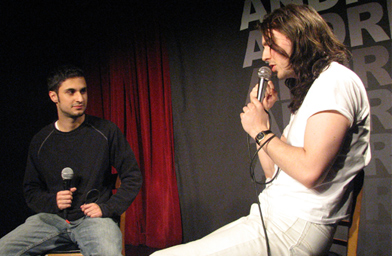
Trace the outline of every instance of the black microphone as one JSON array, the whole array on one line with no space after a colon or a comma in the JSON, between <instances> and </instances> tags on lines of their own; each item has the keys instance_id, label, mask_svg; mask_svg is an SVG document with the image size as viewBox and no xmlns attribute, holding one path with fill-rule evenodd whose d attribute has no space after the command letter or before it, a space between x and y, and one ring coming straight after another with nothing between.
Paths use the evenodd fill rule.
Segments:
<instances>
[{"instance_id":1,"label":"black microphone","mask_svg":"<svg viewBox=\"0 0 392 256\"><path fill-rule=\"evenodd\" d=\"M267 66L262 66L258 71L258 75L260 79L259 81L259 85L257 94L257 98L261 103L264 98L266 88L269 80L271 79L272 73L271 69Z\"/></svg>"},{"instance_id":2,"label":"black microphone","mask_svg":"<svg viewBox=\"0 0 392 256\"><path fill-rule=\"evenodd\" d=\"M66 167L62 170L61 175L61 176L63 180L63 186L64 190L69 190L71 186L71 182L73 178L74 174L73 170L69 167ZM64 217L67 222L67 209L64 209Z\"/></svg>"}]
</instances>

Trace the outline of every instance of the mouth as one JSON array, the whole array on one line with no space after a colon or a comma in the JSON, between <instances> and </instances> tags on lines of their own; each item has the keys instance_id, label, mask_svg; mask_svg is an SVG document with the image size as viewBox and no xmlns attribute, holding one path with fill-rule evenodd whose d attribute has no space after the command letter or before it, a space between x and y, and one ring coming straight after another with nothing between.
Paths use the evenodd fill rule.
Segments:
<instances>
[{"instance_id":1,"label":"mouth","mask_svg":"<svg viewBox=\"0 0 392 256\"><path fill-rule=\"evenodd\" d=\"M84 107L84 105L75 105L77 106L73 106L73 108L80 110L82 110Z\"/></svg>"}]
</instances>

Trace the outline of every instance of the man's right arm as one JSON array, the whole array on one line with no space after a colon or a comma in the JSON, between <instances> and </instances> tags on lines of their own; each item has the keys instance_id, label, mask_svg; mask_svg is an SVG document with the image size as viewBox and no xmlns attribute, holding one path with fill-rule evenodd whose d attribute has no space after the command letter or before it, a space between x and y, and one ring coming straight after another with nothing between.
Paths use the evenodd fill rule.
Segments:
<instances>
[{"instance_id":1,"label":"man's right arm","mask_svg":"<svg viewBox=\"0 0 392 256\"><path fill-rule=\"evenodd\" d=\"M32 152L36 151L33 145L30 145L26 167L23 185L25 199L27 204L34 212L38 213L42 212L51 213L58 213L60 210L57 205L55 192L49 192L46 184L43 178L40 174L37 166L36 159Z\"/></svg>"}]
</instances>

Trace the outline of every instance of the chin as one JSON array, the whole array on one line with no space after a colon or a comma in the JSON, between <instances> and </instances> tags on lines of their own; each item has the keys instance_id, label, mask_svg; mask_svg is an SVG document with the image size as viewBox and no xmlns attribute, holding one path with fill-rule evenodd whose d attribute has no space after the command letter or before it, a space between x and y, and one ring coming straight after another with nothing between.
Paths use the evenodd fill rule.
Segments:
<instances>
[{"instance_id":1,"label":"chin","mask_svg":"<svg viewBox=\"0 0 392 256\"><path fill-rule=\"evenodd\" d=\"M283 75L278 73L277 73L276 76L279 80L282 80L288 78Z\"/></svg>"},{"instance_id":2,"label":"chin","mask_svg":"<svg viewBox=\"0 0 392 256\"><path fill-rule=\"evenodd\" d=\"M276 75L279 80L282 80L291 78L295 78L295 76L291 74L287 73L277 73Z\"/></svg>"},{"instance_id":3,"label":"chin","mask_svg":"<svg viewBox=\"0 0 392 256\"><path fill-rule=\"evenodd\" d=\"M84 115L86 113L84 111L79 113L75 113L71 115L69 116L73 118L78 118Z\"/></svg>"}]
</instances>

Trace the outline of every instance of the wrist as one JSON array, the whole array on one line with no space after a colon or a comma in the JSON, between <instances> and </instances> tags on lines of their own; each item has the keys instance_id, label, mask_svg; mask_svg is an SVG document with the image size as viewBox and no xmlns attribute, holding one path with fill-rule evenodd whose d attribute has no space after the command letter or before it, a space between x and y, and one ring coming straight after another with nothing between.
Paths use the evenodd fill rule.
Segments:
<instances>
[{"instance_id":1,"label":"wrist","mask_svg":"<svg viewBox=\"0 0 392 256\"><path fill-rule=\"evenodd\" d=\"M256 142L259 146L266 140L268 136L266 135L271 134L272 134L272 131L270 130L264 130L260 132L254 137L254 138Z\"/></svg>"}]
</instances>

